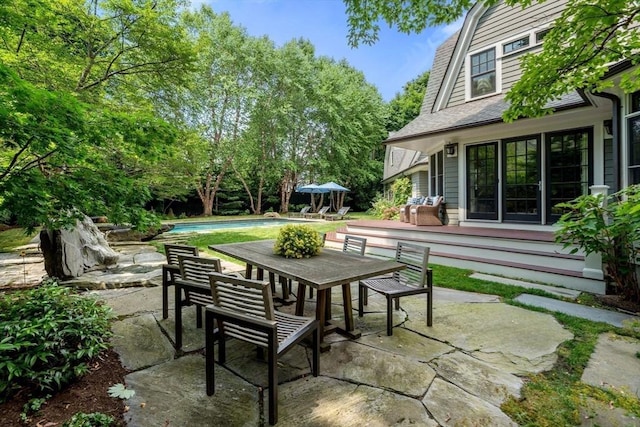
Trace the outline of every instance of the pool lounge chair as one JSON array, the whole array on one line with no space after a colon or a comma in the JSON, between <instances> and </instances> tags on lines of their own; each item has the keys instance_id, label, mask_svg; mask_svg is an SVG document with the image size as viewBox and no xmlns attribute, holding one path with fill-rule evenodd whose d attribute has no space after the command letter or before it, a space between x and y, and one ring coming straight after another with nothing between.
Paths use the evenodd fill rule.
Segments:
<instances>
[{"instance_id":1,"label":"pool lounge chair","mask_svg":"<svg viewBox=\"0 0 640 427\"><path fill-rule=\"evenodd\" d=\"M322 217L326 220L334 221L332 220L341 220L345 218L348 211L349 211L350 207L342 207L334 214L327 214Z\"/></svg>"},{"instance_id":2,"label":"pool lounge chair","mask_svg":"<svg viewBox=\"0 0 640 427\"><path fill-rule=\"evenodd\" d=\"M288 216L291 217L302 217L310 211L311 207L312 206L305 206L298 212L292 212L288 213Z\"/></svg>"},{"instance_id":3,"label":"pool lounge chair","mask_svg":"<svg viewBox=\"0 0 640 427\"><path fill-rule=\"evenodd\" d=\"M321 218L327 213L330 208L330 206L323 206L318 212L312 213L308 213L304 214L304 218Z\"/></svg>"}]
</instances>

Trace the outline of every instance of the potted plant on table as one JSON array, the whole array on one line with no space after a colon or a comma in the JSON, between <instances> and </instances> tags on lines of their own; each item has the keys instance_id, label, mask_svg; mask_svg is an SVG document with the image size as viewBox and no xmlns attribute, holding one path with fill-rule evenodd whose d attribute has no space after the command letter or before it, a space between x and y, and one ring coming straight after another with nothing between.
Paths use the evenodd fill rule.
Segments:
<instances>
[{"instance_id":1,"label":"potted plant on table","mask_svg":"<svg viewBox=\"0 0 640 427\"><path fill-rule=\"evenodd\" d=\"M322 246L322 240L317 231L307 225L286 225L281 228L274 245L274 253L288 258L308 258L318 254Z\"/></svg>"}]
</instances>

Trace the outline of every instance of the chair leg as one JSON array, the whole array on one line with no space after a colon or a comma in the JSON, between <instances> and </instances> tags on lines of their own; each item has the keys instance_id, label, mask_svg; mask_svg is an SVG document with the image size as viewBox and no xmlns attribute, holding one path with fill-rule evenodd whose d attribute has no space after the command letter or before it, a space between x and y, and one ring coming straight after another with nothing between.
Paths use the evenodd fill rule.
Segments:
<instances>
[{"instance_id":1,"label":"chair leg","mask_svg":"<svg viewBox=\"0 0 640 427\"><path fill-rule=\"evenodd\" d=\"M432 326L432 322L433 296L432 291L431 291L427 293L427 326Z\"/></svg>"},{"instance_id":2,"label":"chair leg","mask_svg":"<svg viewBox=\"0 0 640 427\"><path fill-rule=\"evenodd\" d=\"M206 393L209 397L215 393L215 385L214 364L215 362L214 353L215 336L214 331L214 318L212 313L208 312L205 315L205 343L206 377Z\"/></svg>"},{"instance_id":3,"label":"chair leg","mask_svg":"<svg viewBox=\"0 0 640 427\"><path fill-rule=\"evenodd\" d=\"M358 315L359 317L363 317L364 311L364 301L365 297L366 289L363 285L359 284L358 291L359 289L358 302Z\"/></svg>"},{"instance_id":4,"label":"chair leg","mask_svg":"<svg viewBox=\"0 0 640 427\"><path fill-rule=\"evenodd\" d=\"M196 305L196 327L198 328L202 328L202 316L202 306L198 305Z\"/></svg>"},{"instance_id":5,"label":"chair leg","mask_svg":"<svg viewBox=\"0 0 640 427\"><path fill-rule=\"evenodd\" d=\"M269 385L269 425L276 425L278 418L278 392L277 388L278 386L277 363L277 338L274 334L270 334L269 340L268 357L268 361L269 369L268 367Z\"/></svg>"},{"instance_id":6,"label":"chair leg","mask_svg":"<svg viewBox=\"0 0 640 427\"><path fill-rule=\"evenodd\" d=\"M180 350L182 346L182 310L181 293L181 289L179 285L174 285L175 291L175 346L177 350Z\"/></svg>"},{"instance_id":7,"label":"chair leg","mask_svg":"<svg viewBox=\"0 0 640 427\"><path fill-rule=\"evenodd\" d=\"M387 335L392 337L393 333L393 316L392 303L392 299L391 295L386 297L387 301Z\"/></svg>"},{"instance_id":8,"label":"chair leg","mask_svg":"<svg viewBox=\"0 0 640 427\"><path fill-rule=\"evenodd\" d=\"M395 309L398 310L400 309L399 297L393 299L395 299Z\"/></svg>"},{"instance_id":9,"label":"chair leg","mask_svg":"<svg viewBox=\"0 0 640 427\"><path fill-rule=\"evenodd\" d=\"M170 280L168 276L169 272L163 267L162 276L163 274L162 281L162 319L168 319L168 289Z\"/></svg>"},{"instance_id":10,"label":"chair leg","mask_svg":"<svg viewBox=\"0 0 640 427\"><path fill-rule=\"evenodd\" d=\"M313 345L312 352L312 373L315 378L319 375L320 366L319 368L320 362L320 342L319 329L316 327L312 335L312 347Z\"/></svg>"}]
</instances>

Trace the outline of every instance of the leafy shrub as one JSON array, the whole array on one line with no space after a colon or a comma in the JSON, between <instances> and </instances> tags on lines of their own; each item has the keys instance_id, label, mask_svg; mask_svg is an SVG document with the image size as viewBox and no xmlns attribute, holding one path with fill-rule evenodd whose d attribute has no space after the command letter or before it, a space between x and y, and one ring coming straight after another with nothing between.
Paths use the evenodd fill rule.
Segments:
<instances>
[{"instance_id":1,"label":"leafy shrub","mask_svg":"<svg viewBox=\"0 0 640 427\"><path fill-rule=\"evenodd\" d=\"M49 281L34 289L3 295L0 300L0 402L6 401L16 390L25 387L42 391L56 391L87 371L86 362L108 346L107 341L111 334L109 325L110 309L94 300L73 294L70 289L58 286L55 281Z\"/></svg>"},{"instance_id":2,"label":"leafy shrub","mask_svg":"<svg viewBox=\"0 0 640 427\"><path fill-rule=\"evenodd\" d=\"M372 203L371 213L376 217L382 219L386 220L397 219L399 215L399 209L394 205L392 201L388 200L381 195L378 195Z\"/></svg>"},{"instance_id":3,"label":"leafy shrub","mask_svg":"<svg viewBox=\"0 0 640 427\"><path fill-rule=\"evenodd\" d=\"M87 414L80 412L75 414L67 421L63 425L63 427L109 427L115 422L114 418L108 415L99 412Z\"/></svg>"},{"instance_id":4,"label":"leafy shrub","mask_svg":"<svg viewBox=\"0 0 640 427\"><path fill-rule=\"evenodd\" d=\"M315 229L307 225L286 225L280 228L274 247L274 253L289 258L307 258L318 254L322 245L322 239Z\"/></svg>"},{"instance_id":5,"label":"leafy shrub","mask_svg":"<svg viewBox=\"0 0 640 427\"><path fill-rule=\"evenodd\" d=\"M587 254L596 253L601 254L607 276L612 280L619 293L629 300L640 302L640 289L636 269L640 261L640 251L637 245L640 240L640 185L634 185L606 197L601 194L582 196L570 202L559 204L558 207L566 210L556 225L560 226L556 233L556 241L567 247L574 246L572 254L581 249Z\"/></svg>"},{"instance_id":6,"label":"leafy shrub","mask_svg":"<svg viewBox=\"0 0 640 427\"><path fill-rule=\"evenodd\" d=\"M411 180L407 177L403 177L395 180L391 185L390 189L392 196L392 202L394 206L398 206L406 204L407 200L412 194L412 185Z\"/></svg>"}]
</instances>

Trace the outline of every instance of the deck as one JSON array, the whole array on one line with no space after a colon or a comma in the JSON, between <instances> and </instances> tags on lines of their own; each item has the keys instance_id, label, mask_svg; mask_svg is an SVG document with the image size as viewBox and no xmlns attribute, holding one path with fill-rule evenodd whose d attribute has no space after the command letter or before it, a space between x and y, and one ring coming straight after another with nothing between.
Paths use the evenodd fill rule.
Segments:
<instances>
[{"instance_id":1,"label":"deck","mask_svg":"<svg viewBox=\"0 0 640 427\"><path fill-rule=\"evenodd\" d=\"M531 230L511 228L459 226L418 226L398 221L376 220L347 221L346 227L327 237L330 243L336 244L344 239L344 233L367 238L367 246L371 254L390 255L398 240L409 241L431 247L431 263L470 269L478 272L554 285L594 293L605 293L605 281L584 277L585 257L581 254L572 254L554 241L554 234L552 230Z\"/></svg>"}]
</instances>

